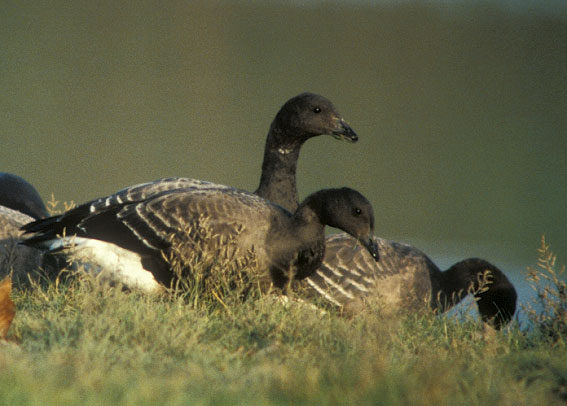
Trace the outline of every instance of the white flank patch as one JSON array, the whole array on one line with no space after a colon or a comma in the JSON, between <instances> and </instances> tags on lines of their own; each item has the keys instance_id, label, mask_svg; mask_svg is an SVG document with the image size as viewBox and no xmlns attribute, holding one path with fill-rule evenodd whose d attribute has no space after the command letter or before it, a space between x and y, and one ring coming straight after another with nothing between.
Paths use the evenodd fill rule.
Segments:
<instances>
[{"instance_id":1,"label":"white flank patch","mask_svg":"<svg viewBox=\"0 0 567 406\"><path fill-rule=\"evenodd\" d=\"M93 239L74 237L66 237L49 241L49 248L52 250L58 250L62 248L73 260L82 264L87 271L100 274L101 278L121 283L127 287L133 289L137 289L147 293L158 293L165 288L157 282L151 273L143 268L140 255L136 253L122 248L114 244Z\"/></svg>"}]
</instances>

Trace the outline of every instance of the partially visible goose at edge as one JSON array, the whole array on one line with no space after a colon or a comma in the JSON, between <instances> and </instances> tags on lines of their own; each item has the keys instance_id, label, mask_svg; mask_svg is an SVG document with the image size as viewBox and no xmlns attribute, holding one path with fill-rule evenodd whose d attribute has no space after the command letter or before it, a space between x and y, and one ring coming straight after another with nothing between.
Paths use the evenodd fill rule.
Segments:
<instances>
[{"instance_id":1,"label":"partially visible goose at edge","mask_svg":"<svg viewBox=\"0 0 567 406\"><path fill-rule=\"evenodd\" d=\"M349 313L360 311L366 301L376 301L386 314L401 311L415 311L429 306L440 312L444 312L462 300L472 288L482 320L499 329L510 321L516 309L517 294L515 288L501 270L486 260L475 258L466 259L455 264L443 272L435 265L429 257L415 247L376 237L374 238L380 253L380 261L376 262L361 249L355 246L355 241L345 234L337 234L327 238L325 255L322 266L313 274L306 281L316 295L320 295L333 304L342 308ZM488 281L484 289L479 289L479 281Z\"/></svg>"},{"instance_id":2,"label":"partially visible goose at edge","mask_svg":"<svg viewBox=\"0 0 567 406\"><path fill-rule=\"evenodd\" d=\"M350 234L366 248L372 258L379 258L373 238L374 220L372 205L359 193L349 188L321 190L307 197L293 215L281 207L251 193L231 188L205 187L201 186L167 191L136 201L121 203L114 199L108 199L109 205L87 216L73 217L73 209L55 223L50 218L24 227L27 231L38 233L24 243L51 250L65 249L76 256L102 265L105 272L112 271L112 278L149 293L158 292L176 280L170 265L163 257L183 260L196 252L200 257L199 265L207 267L218 261L230 260L234 264L244 263L248 271L255 270L280 288L284 288L290 277L301 279L312 273L321 263L325 248L324 225L337 227ZM56 237L64 231L73 237ZM254 253L254 262L250 264L250 252Z\"/></svg>"},{"instance_id":3,"label":"partially visible goose at edge","mask_svg":"<svg viewBox=\"0 0 567 406\"><path fill-rule=\"evenodd\" d=\"M27 273L38 269L41 263L41 251L30 247L21 246L17 244L20 240L23 233L20 229L25 224L47 216L47 211L42 199L34 187L22 178L11 173L0 172L0 279L12 272L12 278L16 281L26 278Z\"/></svg>"},{"instance_id":4,"label":"partially visible goose at edge","mask_svg":"<svg viewBox=\"0 0 567 406\"><path fill-rule=\"evenodd\" d=\"M298 195L296 185L296 171L300 148L307 139L317 136L327 134L336 138L354 142L358 141L358 136L340 115L332 103L322 96L310 93L303 93L289 100L282 106L272 123L266 140L260 184L255 193L265 198L275 201L293 212L298 206ZM117 203L138 202L164 192L178 190L185 188L220 188L231 189L227 186L218 185L207 182L183 178L170 178L126 188L108 197L95 200L84 204L60 216L49 219L33 227L34 231L46 234L61 229L60 223L78 224L85 218L96 214Z\"/></svg>"}]
</instances>

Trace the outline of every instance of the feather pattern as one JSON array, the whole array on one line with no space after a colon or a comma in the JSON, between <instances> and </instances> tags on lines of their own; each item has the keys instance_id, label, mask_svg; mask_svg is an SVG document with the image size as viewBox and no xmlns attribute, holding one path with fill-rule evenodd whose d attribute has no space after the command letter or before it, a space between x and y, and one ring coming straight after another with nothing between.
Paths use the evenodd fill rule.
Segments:
<instances>
[{"instance_id":1,"label":"feather pattern","mask_svg":"<svg viewBox=\"0 0 567 406\"><path fill-rule=\"evenodd\" d=\"M375 302L387 314L403 311L416 311L425 307L429 307L441 311L445 311L462 300L470 291L475 296L482 319L499 328L507 323L515 312L517 296L515 289L506 276L494 265L482 259L468 259L459 262L443 272L423 252L412 246L374 237L380 253L380 261L376 262L346 234L336 234L326 239L326 252L322 264L315 273L307 278L306 282L312 290L310 294L321 296L334 305L342 308L349 312L355 312L364 307L366 302ZM483 287L481 280L486 277L488 282Z\"/></svg>"},{"instance_id":2,"label":"feather pattern","mask_svg":"<svg viewBox=\"0 0 567 406\"><path fill-rule=\"evenodd\" d=\"M201 266L211 266L215 261L224 260L246 263L250 252L254 253L257 272L267 271L276 285L282 288L289 278L304 278L319 266L324 252L324 224L334 224L367 243L373 231L374 218L371 204L357 192L346 188L320 191L308 197L293 215L279 206L248 192L222 186L217 189L210 183L206 188L192 187L159 192L141 201L126 203L121 199L107 198L97 211L92 211L74 227L71 238L52 237L53 222L46 220L47 232L42 234L40 221L33 226L37 234L26 241L26 244L39 245L52 250L62 250L85 259L98 257L92 263L104 264L115 278L130 286L138 273L140 282L133 285L149 291L158 290L158 284L166 285L172 282L174 275L166 259L179 253L183 259L195 253L199 256ZM134 258L127 263L120 260L119 249L138 253L139 259ZM113 245L100 252L92 252L96 247L91 240L96 240ZM67 220L77 218L73 211L58 223L64 227L73 227ZM155 283L146 283L148 272L155 276ZM69 243L59 243L67 238ZM83 254L80 250L87 250L88 254Z\"/></svg>"},{"instance_id":3,"label":"feather pattern","mask_svg":"<svg viewBox=\"0 0 567 406\"><path fill-rule=\"evenodd\" d=\"M87 248L90 254L100 257L101 262L108 265L109 261L104 255L104 247L87 239L103 241L113 245L108 251L118 260L117 247L139 254L143 268L153 274L159 282L167 284L169 276L162 257L155 254L158 250L162 254L170 249L172 245L199 246L201 239L197 238L202 224L211 227L219 244L236 234L244 241L261 239L269 227L272 238L279 234L272 232L281 221L281 214L264 225L260 222L251 224L239 222L238 213L248 210L252 213L246 219L261 219L265 211L281 210L255 196L242 197L242 193L226 186L213 184L209 182L184 178L169 178L125 188L111 195L84 204L64 214L27 225L23 228L30 236L24 243L46 249L64 251L69 249L75 241L80 240L79 246ZM327 98L311 93L303 93L287 101L279 110L270 127L266 141L260 184L255 192L264 198L275 199L293 213L298 207L295 175L300 148L307 139L325 134L355 143L358 137ZM320 242L316 248L299 247L301 254L293 261L283 261L282 269L286 269L289 262L301 276L300 270L313 267L313 258L324 249ZM233 257L239 262L243 262L234 249L224 249L226 258ZM139 269L138 260L130 261L133 269ZM206 198L208 193L216 196L214 202ZM214 221L215 216L225 218L222 222ZM244 246L249 247L252 243L246 242ZM235 209L235 201L240 210ZM212 207L215 214L211 216Z\"/></svg>"}]
</instances>

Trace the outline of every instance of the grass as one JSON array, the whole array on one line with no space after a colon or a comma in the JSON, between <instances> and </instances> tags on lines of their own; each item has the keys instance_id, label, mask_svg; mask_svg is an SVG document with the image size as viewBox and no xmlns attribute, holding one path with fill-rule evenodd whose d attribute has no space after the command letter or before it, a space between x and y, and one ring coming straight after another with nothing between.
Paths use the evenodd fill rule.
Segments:
<instances>
[{"instance_id":1,"label":"grass","mask_svg":"<svg viewBox=\"0 0 567 406\"><path fill-rule=\"evenodd\" d=\"M545 338L549 340L553 343L560 342L565 346L567 337L567 273L564 265L559 269L556 268L556 257L551 250L544 237L542 237L540 248L538 250L539 255L536 269L532 267L528 268L528 280L537 293L537 298L534 302L524 306L524 310L529 316L537 331Z\"/></svg>"},{"instance_id":2,"label":"grass","mask_svg":"<svg viewBox=\"0 0 567 406\"><path fill-rule=\"evenodd\" d=\"M213 296L196 301L198 293L146 296L102 284L90 275L79 275L49 283L35 283L31 287L15 289L12 294L17 312L8 336L10 341L0 345L0 405L236 405L342 404L427 405L558 405L567 403L567 356L564 325L561 320L566 295L540 295L538 301L544 312L528 313L531 324L528 330L514 323L503 332L485 331L477 319L437 317L430 312L383 319L372 309L348 319L329 311L324 313L299 303L279 301L268 295L255 294L253 300L242 301L239 295L224 295L222 302ZM546 279L548 292L560 292L563 268L556 270L549 248L542 239L540 268L529 271L535 288Z\"/></svg>"}]
</instances>

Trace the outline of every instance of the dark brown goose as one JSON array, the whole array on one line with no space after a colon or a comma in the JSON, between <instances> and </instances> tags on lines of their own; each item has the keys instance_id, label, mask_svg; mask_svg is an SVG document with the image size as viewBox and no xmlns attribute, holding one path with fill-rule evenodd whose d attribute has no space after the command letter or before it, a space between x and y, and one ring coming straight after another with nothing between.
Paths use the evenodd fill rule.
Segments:
<instances>
[{"instance_id":1,"label":"dark brown goose","mask_svg":"<svg viewBox=\"0 0 567 406\"><path fill-rule=\"evenodd\" d=\"M337 139L354 143L358 141L358 136L337 111L332 102L322 96L306 92L292 98L281 107L271 125L266 140L260 183L255 194L278 204L292 212L298 208L298 196L296 184L297 163L301 147L308 139L322 135L330 135ZM85 217L115 203L135 202L163 192L186 188L220 188L231 189L231 187L188 178L169 178L125 188L109 196L88 202L61 216L55 216L41 223L43 232L48 232L51 224L72 217L78 222ZM59 228L58 224L53 224L54 230Z\"/></svg>"},{"instance_id":2,"label":"dark brown goose","mask_svg":"<svg viewBox=\"0 0 567 406\"><path fill-rule=\"evenodd\" d=\"M77 258L99 265L113 279L147 292L156 292L171 284L174 278L170 265L164 258L180 256L181 260L198 251L201 266L211 265L216 261L229 260L236 264L245 263L260 273L268 271L275 286L284 287L290 275L295 279L301 279L312 273L321 263L324 253L324 226L329 225L346 231L364 246L375 259L378 255L373 239L374 218L371 205L360 193L348 188L323 190L310 195L293 214L279 206L248 192L231 188L200 185L165 191L137 201L120 202L116 195L104 200L109 203L86 216L82 215L84 207L95 207L90 203L68 212L56 221L49 219L31 224L24 229L37 234L26 240L26 244L54 251L63 250ZM250 251L254 254L254 266L248 262ZM60 237L65 232L70 237Z\"/></svg>"},{"instance_id":3,"label":"dark brown goose","mask_svg":"<svg viewBox=\"0 0 567 406\"><path fill-rule=\"evenodd\" d=\"M23 233L19 228L24 225L47 215L47 211L39 194L32 185L19 176L8 173L0 172L0 279L11 272L16 282L26 278L27 273L38 268L41 262L41 251L30 247L26 247L18 244Z\"/></svg>"},{"instance_id":4,"label":"dark brown goose","mask_svg":"<svg viewBox=\"0 0 567 406\"><path fill-rule=\"evenodd\" d=\"M471 292L474 294L482 320L497 328L507 325L515 311L517 296L515 288L504 274L497 267L485 260L476 258L466 259L455 264L443 273L423 252L412 246L374 237L380 253L380 261L376 262L356 245L356 241L344 234L337 234L327 238L325 256L322 266L306 280L313 292L325 298L331 303L342 308L351 313L358 311L369 301L376 301L386 314L401 311L414 311L428 306L440 312L444 312L459 302ZM488 282L483 289L479 289L481 281Z\"/></svg>"},{"instance_id":5,"label":"dark brown goose","mask_svg":"<svg viewBox=\"0 0 567 406\"><path fill-rule=\"evenodd\" d=\"M272 123L266 142L261 181L256 193L264 197L275 199L287 206L292 206L292 212L297 208L297 194L295 176L300 148L307 139L320 135L328 134L340 139L355 142L358 138L354 131L341 117L331 102L324 97L310 93L303 93L291 99L283 105ZM181 191L186 188L216 189L231 190L229 187L191 179L179 178L171 178L126 188L107 198L102 198L85 204L61 216L52 218L24 228L29 232L35 232L44 236L44 240L51 239L55 248L58 244L55 237L67 226L67 234L74 225L80 224L86 219L103 212L107 214L108 208L119 204L139 202L167 192ZM135 244L138 236L134 236L130 242ZM175 207L169 207L168 210L182 210Z\"/></svg>"},{"instance_id":6,"label":"dark brown goose","mask_svg":"<svg viewBox=\"0 0 567 406\"><path fill-rule=\"evenodd\" d=\"M271 124L266 141L259 186L254 193L262 197L278 204L292 212L297 209L299 199L296 184L297 163L302 145L309 139L322 135L330 135L336 139L354 143L358 142L358 136L351 127L342 117L331 101L321 95L305 92L290 99L281 107ZM134 201L167 191L189 187L214 187L231 189L231 187L204 181L186 178L168 178L161 180L128 187L108 197L94 200L88 205L82 205L83 212L76 209L72 214L79 217L96 210L106 204L111 204L113 198L120 202ZM57 222L57 216L52 219Z\"/></svg>"}]
</instances>

